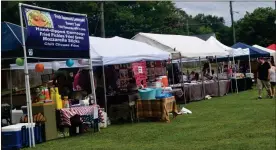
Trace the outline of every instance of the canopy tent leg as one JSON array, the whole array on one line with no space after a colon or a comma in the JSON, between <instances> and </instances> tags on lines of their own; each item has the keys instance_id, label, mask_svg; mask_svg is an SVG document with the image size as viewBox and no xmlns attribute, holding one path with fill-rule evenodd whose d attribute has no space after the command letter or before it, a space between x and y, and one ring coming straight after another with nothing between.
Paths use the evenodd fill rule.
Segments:
<instances>
[{"instance_id":1,"label":"canopy tent leg","mask_svg":"<svg viewBox=\"0 0 276 150\"><path fill-rule=\"evenodd\" d=\"M220 83L218 82L220 82L219 78L219 74L218 71L219 73L219 68L218 64L217 57L215 56L217 68L217 74L216 72L217 76L218 92L218 96L220 97L221 96L220 93Z\"/></svg>"},{"instance_id":2,"label":"canopy tent leg","mask_svg":"<svg viewBox=\"0 0 276 150\"><path fill-rule=\"evenodd\" d=\"M201 92L203 97L205 97L205 93L204 80L203 72L201 66L201 59L199 56L199 62L201 74L202 86L202 92Z\"/></svg>"},{"instance_id":3,"label":"canopy tent leg","mask_svg":"<svg viewBox=\"0 0 276 150\"><path fill-rule=\"evenodd\" d=\"M173 82L171 83L175 84L174 79L174 70L173 61L171 59L172 71L172 78Z\"/></svg>"},{"instance_id":4,"label":"canopy tent leg","mask_svg":"<svg viewBox=\"0 0 276 150\"><path fill-rule=\"evenodd\" d=\"M93 69L92 58L91 60L92 57L90 53L89 66L89 71L91 86L92 94L94 99L94 103L97 104L97 100L96 96L95 87L94 78Z\"/></svg>"},{"instance_id":5,"label":"canopy tent leg","mask_svg":"<svg viewBox=\"0 0 276 150\"><path fill-rule=\"evenodd\" d=\"M10 111L10 115L11 125L12 123L12 117L13 103L13 97L12 99L13 89L12 77L12 73L11 69L9 73L10 79L10 109L11 107Z\"/></svg>"},{"instance_id":6,"label":"canopy tent leg","mask_svg":"<svg viewBox=\"0 0 276 150\"><path fill-rule=\"evenodd\" d=\"M233 93L233 89L232 78L232 74L229 74L231 75L227 78L231 78L230 79L231 93ZM233 68L232 67L229 66L232 66L232 62L230 61L230 57L228 54L228 67L226 68L228 69L232 68L233 71ZM227 71L227 75L228 74L228 70ZM233 73L233 72L232 71L232 73ZM230 89L229 88L229 90L230 90Z\"/></svg>"},{"instance_id":7,"label":"canopy tent leg","mask_svg":"<svg viewBox=\"0 0 276 150\"><path fill-rule=\"evenodd\" d=\"M235 67L233 67L235 71L235 77L234 75L236 87L236 91L238 94L238 89L237 78L236 74L237 70L235 63L234 54L233 57L233 66ZM233 73L234 73L234 72L233 71Z\"/></svg>"},{"instance_id":8,"label":"canopy tent leg","mask_svg":"<svg viewBox=\"0 0 276 150\"><path fill-rule=\"evenodd\" d=\"M104 86L103 84L104 88L104 96L105 106L105 110L107 114L107 99L106 92L107 94L106 90L107 92L106 87L106 82L105 71L105 67L103 63L102 68L103 78L103 82Z\"/></svg>"},{"instance_id":9,"label":"canopy tent leg","mask_svg":"<svg viewBox=\"0 0 276 150\"><path fill-rule=\"evenodd\" d=\"M28 68L27 57L26 50L25 39L24 30L23 21L22 12L21 3L19 3L20 22L21 24L22 41L22 45L24 54L24 64L25 82L26 94L27 102L28 120L28 124L32 123L31 124L29 130L29 139L30 147L35 147L34 131L33 127L32 106L30 90L29 75Z\"/></svg>"},{"instance_id":10,"label":"canopy tent leg","mask_svg":"<svg viewBox=\"0 0 276 150\"><path fill-rule=\"evenodd\" d=\"M209 75L212 76L211 67L212 69L211 63L209 60Z\"/></svg>"},{"instance_id":11,"label":"canopy tent leg","mask_svg":"<svg viewBox=\"0 0 276 150\"><path fill-rule=\"evenodd\" d=\"M182 58L181 53L179 53L180 59L180 66L181 70L180 68L181 73L180 77L181 77L183 89L183 94L184 104L186 104L185 91L185 87L183 77L183 75L182 68L183 70L182 65Z\"/></svg>"},{"instance_id":12,"label":"canopy tent leg","mask_svg":"<svg viewBox=\"0 0 276 150\"><path fill-rule=\"evenodd\" d=\"M249 70L251 76L251 59L250 52L248 56L249 56Z\"/></svg>"}]
</instances>

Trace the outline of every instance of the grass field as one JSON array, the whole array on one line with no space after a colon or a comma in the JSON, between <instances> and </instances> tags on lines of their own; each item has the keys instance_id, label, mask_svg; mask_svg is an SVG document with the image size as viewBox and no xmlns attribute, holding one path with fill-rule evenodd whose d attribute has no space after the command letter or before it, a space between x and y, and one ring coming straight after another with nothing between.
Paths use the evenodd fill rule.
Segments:
<instances>
[{"instance_id":1,"label":"grass field","mask_svg":"<svg viewBox=\"0 0 276 150\"><path fill-rule=\"evenodd\" d=\"M252 90L217 98L191 103L185 106L193 112L193 114L179 116L170 123L153 123L149 122L120 125L112 125L98 133L88 133L81 136L57 140L47 142L43 144L36 145L35 149L44 150L79 150L102 149L111 150L109 149L132 150L185 150L215 150L219 149L226 150L275 150L275 120L275 99L270 99L256 100L257 92Z\"/></svg>"}]
</instances>

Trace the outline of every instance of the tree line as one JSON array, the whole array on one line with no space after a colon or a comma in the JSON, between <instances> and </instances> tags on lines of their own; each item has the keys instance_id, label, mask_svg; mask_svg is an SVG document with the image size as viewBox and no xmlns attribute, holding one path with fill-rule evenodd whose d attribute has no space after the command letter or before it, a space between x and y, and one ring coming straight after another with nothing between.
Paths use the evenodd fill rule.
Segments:
<instances>
[{"instance_id":1,"label":"tree line","mask_svg":"<svg viewBox=\"0 0 276 150\"><path fill-rule=\"evenodd\" d=\"M118 2L106 1L104 5L105 31L107 37L119 36L126 38L130 38L140 32L166 34L193 35L211 33L215 33L218 40L229 46L233 45L232 28L225 25L225 21L223 17L220 17L211 15L199 14L195 16L191 16L181 9L176 7L173 2L169 1L124 1ZM257 44L263 46L267 46L272 43L276 43L276 10L269 8L256 8L253 13L248 13L241 19L235 22L236 34L237 42L243 42L250 45ZM57 2L45 2L34 1L30 2L23 2L25 3L42 7L64 11L88 14L89 28L90 35L96 36L100 36L100 2L93 2L89 1L81 2L74 1L68 2L63 1ZM18 8L18 2L10 1L3 1L1 11L2 21L12 22L10 23L20 24ZM189 24L187 28L187 23Z\"/></svg>"}]
</instances>

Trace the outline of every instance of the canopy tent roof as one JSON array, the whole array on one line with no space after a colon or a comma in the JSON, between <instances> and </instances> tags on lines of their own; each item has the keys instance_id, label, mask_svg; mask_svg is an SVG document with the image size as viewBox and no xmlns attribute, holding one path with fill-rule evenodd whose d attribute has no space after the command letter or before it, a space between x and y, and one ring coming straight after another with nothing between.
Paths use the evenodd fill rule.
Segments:
<instances>
[{"instance_id":1,"label":"canopy tent roof","mask_svg":"<svg viewBox=\"0 0 276 150\"><path fill-rule=\"evenodd\" d=\"M22 57L23 55L22 45L22 41L21 26L16 25L8 22L1 22L1 57L4 58L11 58ZM25 31L25 35L27 35L26 28Z\"/></svg>"},{"instance_id":2,"label":"canopy tent roof","mask_svg":"<svg viewBox=\"0 0 276 150\"><path fill-rule=\"evenodd\" d=\"M255 47L250 46L246 44L242 43L241 44L240 42L235 44L231 47L233 48L237 48L235 49L239 48L244 49L248 48L250 53L250 56L253 57L259 57L263 56L261 57L267 57L271 55L267 52Z\"/></svg>"},{"instance_id":3,"label":"canopy tent roof","mask_svg":"<svg viewBox=\"0 0 276 150\"><path fill-rule=\"evenodd\" d=\"M271 44L271 45L266 48L273 50L276 50L276 44Z\"/></svg>"},{"instance_id":4,"label":"canopy tent roof","mask_svg":"<svg viewBox=\"0 0 276 150\"><path fill-rule=\"evenodd\" d=\"M226 61L231 58L227 58L229 57L237 57L235 58L240 57L238 58L244 57L249 55L249 49L247 48L248 49L237 48L237 49L229 47L223 44L215 38L214 37L210 37L206 42L212 45L225 50L228 54L229 55L223 56L218 57L218 61Z\"/></svg>"},{"instance_id":5,"label":"canopy tent roof","mask_svg":"<svg viewBox=\"0 0 276 150\"><path fill-rule=\"evenodd\" d=\"M220 48L225 50L226 51L234 49L223 44L214 37L211 36L206 42L215 46L220 47Z\"/></svg>"},{"instance_id":6,"label":"canopy tent roof","mask_svg":"<svg viewBox=\"0 0 276 150\"><path fill-rule=\"evenodd\" d=\"M182 57L187 57L189 58L198 57L215 56L220 56L227 55L227 53L221 49L218 49L218 48L208 44L207 42L196 37L190 36L175 35L161 34L144 33L140 33L136 35L131 39L138 41L143 42L160 49L164 51L167 51L171 53L181 53ZM173 58L176 58L175 54Z\"/></svg>"},{"instance_id":7,"label":"canopy tent roof","mask_svg":"<svg viewBox=\"0 0 276 150\"><path fill-rule=\"evenodd\" d=\"M274 50L269 49L258 45L253 45L253 47L255 47L265 51L271 54L269 55L272 56L273 56L273 61L276 62L276 51Z\"/></svg>"},{"instance_id":8,"label":"canopy tent roof","mask_svg":"<svg viewBox=\"0 0 276 150\"><path fill-rule=\"evenodd\" d=\"M170 53L168 52L163 51L143 43L127 39L119 37L108 38L90 37L90 51L92 58L93 66L106 65L121 64L135 62L144 60L149 61L164 60L168 60L170 57ZM75 60L74 66L72 67L88 67L88 59L84 64L86 65L81 65ZM40 62L38 63L43 63L46 69L51 69L51 62ZM15 69L24 69L24 67L22 66L18 66L15 64L10 65L10 66L12 70ZM60 68L68 68L66 65L65 61L59 61L60 65ZM34 69L36 63L29 63L28 65L30 69Z\"/></svg>"},{"instance_id":9,"label":"canopy tent roof","mask_svg":"<svg viewBox=\"0 0 276 150\"><path fill-rule=\"evenodd\" d=\"M222 49L223 49L228 52L228 55L232 57L235 56L233 57L242 56L248 56L249 54L249 48L241 49L243 48L235 48L229 47L223 44L215 38L214 37L210 37L206 42Z\"/></svg>"},{"instance_id":10,"label":"canopy tent roof","mask_svg":"<svg viewBox=\"0 0 276 150\"><path fill-rule=\"evenodd\" d=\"M141 42L131 40L115 36L115 37L110 38L106 38L90 37L90 50L94 51L102 57L102 62L103 60L104 65L121 64L140 61L144 60L146 61L167 60L170 58L170 53L168 52L163 51L154 47Z\"/></svg>"},{"instance_id":11,"label":"canopy tent roof","mask_svg":"<svg viewBox=\"0 0 276 150\"><path fill-rule=\"evenodd\" d=\"M253 45L253 47L260 49L269 53L270 53L270 56L275 56L276 52L276 51L270 49L257 45Z\"/></svg>"}]
</instances>

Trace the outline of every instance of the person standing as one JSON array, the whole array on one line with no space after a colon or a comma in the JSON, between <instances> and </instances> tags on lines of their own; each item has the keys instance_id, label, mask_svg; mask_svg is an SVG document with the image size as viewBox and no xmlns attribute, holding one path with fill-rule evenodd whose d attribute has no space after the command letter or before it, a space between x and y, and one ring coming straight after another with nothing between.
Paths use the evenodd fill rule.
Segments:
<instances>
[{"instance_id":1,"label":"person standing","mask_svg":"<svg viewBox=\"0 0 276 150\"><path fill-rule=\"evenodd\" d=\"M272 98L271 91L270 78L270 74L269 76L270 72L269 71L270 67L269 63L264 60L264 58L259 58L259 63L260 63L258 67L257 74L257 84L259 95L258 99L262 99L262 89L265 88L267 92L269 97Z\"/></svg>"},{"instance_id":2,"label":"person standing","mask_svg":"<svg viewBox=\"0 0 276 150\"><path fill-rule=\"evenodd\" d=\"M271 89L272 94L271 92L272 97L276 96L275 95L276 90L275 92L276 88L275 90L276 82L276 68L269 60L270 67L269 71L270 75L270 79Z\"/></svg>"}]
</instances>

